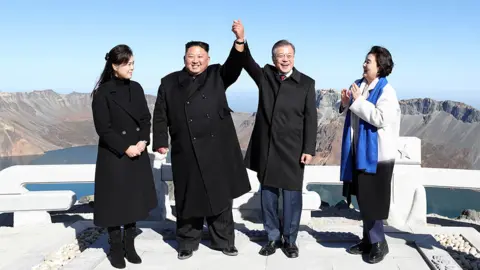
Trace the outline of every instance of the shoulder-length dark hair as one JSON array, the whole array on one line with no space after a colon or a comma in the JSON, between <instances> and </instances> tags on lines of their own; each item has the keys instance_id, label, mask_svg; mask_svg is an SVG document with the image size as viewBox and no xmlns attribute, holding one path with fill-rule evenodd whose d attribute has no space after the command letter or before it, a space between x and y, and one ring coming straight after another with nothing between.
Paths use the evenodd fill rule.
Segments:
<instances>
[{"instance_id":1,"label":"shoulder-length dark hair","mask_svg":"<svg viewBox=\"0 0 480 270\"><path fill-rule=\"evenodd\" d=\"M106 63L98 81L97 82L91 94L92 98L100 86L114 77L114 70L112 64L120 65L128 62L133 55L133 53L130 47L124 44L120 44L112 48L105 56Z\"/></svg>"}]
</instances>

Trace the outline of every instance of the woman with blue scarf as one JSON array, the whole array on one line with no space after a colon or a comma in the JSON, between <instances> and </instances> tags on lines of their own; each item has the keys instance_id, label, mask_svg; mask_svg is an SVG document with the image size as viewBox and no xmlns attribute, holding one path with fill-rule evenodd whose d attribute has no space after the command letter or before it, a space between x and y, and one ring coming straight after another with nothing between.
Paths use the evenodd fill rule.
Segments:
<instances>
[{"instance_id":1,"label":"woman with blue scarf","mask_svg":"<svg viewBox=\"0 0 480 270\"><path fill-rule=\"evenodd\" d=\"M386 78L392 71L394 64L390 52L385 48L378 46L374 46L367 55L363 67L363 77L352 84L350 90L344 89L341 94L342 104L339 112L346 115L343 134L341 160L341 180L343 184L343 195L347 197L350 204L352 194L356 196L363 222L363 237L360 242L349 248L348 252L352 254L368 254L368 262L375 263L382 261L389 251L383 228L383 220L388 218L390 205L391 183L397 149L396 146L399 135L401 112L395 90L388 82Z\"/></svg>"}]
</instances>

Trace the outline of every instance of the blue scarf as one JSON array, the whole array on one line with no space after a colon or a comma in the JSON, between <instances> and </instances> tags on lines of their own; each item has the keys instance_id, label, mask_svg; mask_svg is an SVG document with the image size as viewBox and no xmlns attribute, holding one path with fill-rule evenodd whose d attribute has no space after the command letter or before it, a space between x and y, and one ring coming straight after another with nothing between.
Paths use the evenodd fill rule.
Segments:
<instances>
[{"instance_id":1,"label":"blue scarf","mask_svg":"<svg viewBox=\"0 0 480 270\"><path fill-rule=\"evenodd\" d=\"M360 118L359 119L358 134L355 155L356 169L364 171L368 173L376 173L378 160L378 147L377 128ZM341 159L341 164L340 168L341 172L340 180L346 182L352 182L353 169L352 165L353 161L351 134L351 111L347 110L343 133ZM375 105L382 94L384 86L388 84L386 77L381 77L374 88L370 93L367 99L367 101ZM354 82L359 86L364 79L360 79ZM353 102L353 99L350 100L350 106Z\"/></svg>"}]
</instances>

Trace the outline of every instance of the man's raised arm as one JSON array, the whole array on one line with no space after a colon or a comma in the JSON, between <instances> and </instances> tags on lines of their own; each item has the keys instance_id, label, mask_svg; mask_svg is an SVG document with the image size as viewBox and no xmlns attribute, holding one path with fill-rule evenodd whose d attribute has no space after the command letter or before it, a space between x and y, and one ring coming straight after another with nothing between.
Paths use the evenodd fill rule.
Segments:
<instances>
[{"instance_id":1,"label":"man's raised arm","mask_svg":"<svg viewBox=\"0 0 480 270\"><path fill-rule=\"evenodd\" d=\"M233 22L232 28L232 32L235 34L236 38L235 42L225 63L222 65L220 73L224 83L225 89L226 89L236 81L240 75L243 65L245 55L244 50L244 29L242 24L240 20Z\"/></svg>"}]
</instances>

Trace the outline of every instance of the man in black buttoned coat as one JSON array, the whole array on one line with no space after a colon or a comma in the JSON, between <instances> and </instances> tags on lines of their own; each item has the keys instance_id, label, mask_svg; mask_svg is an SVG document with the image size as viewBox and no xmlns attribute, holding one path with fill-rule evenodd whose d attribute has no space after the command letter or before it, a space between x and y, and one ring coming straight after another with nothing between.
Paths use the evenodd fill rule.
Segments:
<instances>
[{"instance_id":1,"label":"man in black buttoned coat","mask_svg":"<svg viewBox=\"0 0 480 270\"><path fill-rule=\"evenodd\" d=\"M259 89L259 101L255 124L245 158L246 167L256 172L261 185L261 201L264 227L267 232L269 242L261 249L259 253L266 256L273 254L278 247L282 247L286 255L291 258L298 257L298 248L295 244L300 222L302 206L302 193L304 166L310 163L315 152L317 129L317 118L315 88L315 81L311 78L294 68L295 46L286 40L280 40L272 47L272 58L274 65L267 64L263 68L258 65L250 54L248 43L245 44L246 58L244 68L255 82ZM279 192L283 194L283 222L281 227L277 213Z\"/></svg>"},{"instance_id":2,"label":"man in black buttoned coat","mask_svg":"<svg viewBox=\"0 0 480 270\"><path fill-rule=\"evenodd\" d=\"M215 64L209 66L208 44L197 41L186 43L185 67L162 78L155 106L153 120L153 148L162 153L166 153L168 146L167 126L171 140L171 156L177 220L178 259L188 259L198 247L201 237L203 224L206 217L212 240L212 248L221 250L228 255L234 255L238 253L234 245L234 226L232 212L232 200L246 193L251 189L238 140L225 93L226 89L236 81L241 73L244 56L243 26L236 20L231 28L237 38L224 65Z\"/></svg>"}]
</instances>

